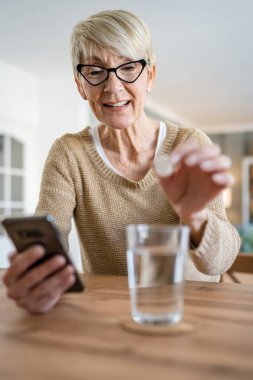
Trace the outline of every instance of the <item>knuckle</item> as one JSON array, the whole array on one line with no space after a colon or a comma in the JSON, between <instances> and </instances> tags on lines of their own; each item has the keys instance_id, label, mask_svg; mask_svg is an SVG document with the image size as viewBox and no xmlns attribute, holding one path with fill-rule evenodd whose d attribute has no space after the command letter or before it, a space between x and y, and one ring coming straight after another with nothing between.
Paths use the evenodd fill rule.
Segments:
<instances>
[{"instance_id":1,"label":"knuckle","mask_svg":"<svg viewBox=\"0 0 253 380\"><path fill-rule=\"evenodd\" d=\"M61 281L60 278L61 277L57 274L55 274L46 281L43 282L41 286L41 290L46 293L51 294L58 286Z\"/></svg>"},{"instance_id":2,"label":"knuckle","mask_svg":"<svg viewBox=\"0 0 253 380\"><path fill-rule=\"evenodd\" d=\"M45 303L47 304L42 305L39 309L40 314L46 314L49 310L50 312L50 309L55 305L53 304Z\"/></svg>"},{"instance_id":3,"label":"knuckle","mask_svg":"<svg viewBox=\"0 0 253 380\"><path fill-rule=\"evenodd\" d=\"M45 299L44 297L42 300L41 299L37 305L37 312L44 314L48 312L49 310L53 308L53 307L58 301L60 297L59 295L54 295L56 294L51 295L51 294Z\"/></svg>"},{"instance_id":4,"label":"knuckle","mask_svg":"<svg viewBox=\"0 0 253 380\"><path fill-rule=\"evenodd\" d=\"M58 277L57 282L54 287L53 289L51 286L50 293L53 296L62 295L65 291L65 290L69 288L71 284L71 281L68 279L72 276L66 275L66 273L65 273Z\"/></svg>"},{"instance_id":5,"label":"knuckle","mask_svg":"<svg viewBox=\"0 0 253 380\"><path fill-rule=\"evenodd\" d=\"M62 292L60 288L61 287L56 287L58 288L51 289L49 294L49 298L52 300L61 296Z\"/></svg>"},{"instance_id":6,"label":"knuckle","mask_svg":"<svg viewBox=\"0 0 253 380\"><path fill-rule=\"evenodd\" d=\"M31 314L39 314L43 313L41 306L40 308L41 301L37 301L36 298L32 297L29 298L29 300L28 297L17 301L19 306L25 309Z\"/></svg>"},{"instance_id":7,"label":"knuckle","mask_svg":"<svg viewBox=\"0 0 253 380\"><path fill-rule=\"evenodd\" d=\"M51 280L50 282L49 280L48 286L47 288L51 295L52 292L58 291L57 290L61 285L63 281L64 281L62 276L58 275L55 275Z\"/></svg>"},{"instance_id":8,"label":"knuckle","mask_svg":"<svg viewBox=\"0 0 253 380\"><path fill-rule=\"evenodd\" d=\"M43 279L47 277L50 271L47 263L45 263L40 265L31 271L29 275L29 280L33 283L37 283L43 281Z\"/></svg>"},{"instance_id":9,"label":"knuckle","mask_svg":"<svg viewBox=\"0 0 253 380\"><path fill-rule=\"evenodd\" d=\"M17 299L16 298L15 303L18 307L25 308L26 306L25 302L23 302L25 301L21 299Z\"/></svg>"},{"instance_id":10,"label":"knuckle","mask_svg":"<svg viewBox=\"0 0 253 380\"><path fill-rule=\"evenodd\" d=\"M16 293L12 290L10 288L7 292L7 297L11 299L15 299L14 300L16 299L15 294Z\"/></svg>"},{"instance_id":11,"label":"knuckle","mask_svg":"<svg viewBox=\"0 0 253 380\"><path fill-rule=\"evenodd\" d=\"M37 272L34 268L34 270L29 271L27 275L27 279L26 277L27 282L32 283L36 282L36 281L38 278L38 270Z\"/></svg>"},{"instance_id":12,"label":"knuckle","mask_svg":"<svg viewBox=\"0 0 253 380\"><path fill-rule=\"evenodd\" d=\"M50 288L49 283L49 279L48 281L44 281L40 284L36 290L39 293L47 293Z\"/></svg>"}]
</instances>

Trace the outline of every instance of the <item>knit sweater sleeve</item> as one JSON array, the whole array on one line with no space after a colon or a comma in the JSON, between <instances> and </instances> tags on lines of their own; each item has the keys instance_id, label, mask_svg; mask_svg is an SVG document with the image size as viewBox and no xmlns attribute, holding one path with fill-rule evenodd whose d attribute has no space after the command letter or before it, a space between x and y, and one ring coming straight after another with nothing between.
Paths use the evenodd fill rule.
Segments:
<instances>
[{"instance_id":1,"label":"knit sweater sleeve","mask_svg":"<svg viewBox=\"0 0 253 380\"><path fill-rule=\"evenodd\" d=\"M76 203L75 188L75 184L71 175L73 162L70 149L67 146L62 137L54 143L50 151L46 161L43 173L38 204L36 210L36 214L40 215L45 214L49 214L53 216L57 226L60 230L64 246L68 251L68 236L71 229L71 220Z\"/></svg>"},{"instance_id":2,"label":"knit sweater sleeve","mask_svg":"<svg viewBox=\"0 0 253 380\"><path fill-rule=\"evenodd\" d=\"M191 257L196 267L200 272L210 275L219 275L225 272L232 264L240 248L241 241L238 233L234 226L229 221L227 218L222 195L220 195L211 202L208 208L207 221L203 237L198 247L195 247L190 250ZM185 140L192 140L196 142L200 145L207 145L212 143L208 136L201 131L195 129L193 130L189 130L188 136Z\"/></svg>"}]
</instances>

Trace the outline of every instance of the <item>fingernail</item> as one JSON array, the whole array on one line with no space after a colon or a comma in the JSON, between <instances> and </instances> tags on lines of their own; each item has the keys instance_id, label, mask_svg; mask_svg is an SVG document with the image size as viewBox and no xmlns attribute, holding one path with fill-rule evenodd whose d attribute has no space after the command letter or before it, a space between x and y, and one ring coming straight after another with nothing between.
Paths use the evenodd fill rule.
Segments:
<instances>
[{"instance_id":1,"label":"fingernail","mask_svg":"<svg viewBox=\"0 0 253 380\"><path fill-rule=\"evenodd\" d=\"M203 161L205 162L201 163L200 167L203 169L209 169L213 167L212 162L210 161Z\"/></svg>"},{"instance_id":2,"label":"fingernail","mask_svg":"<svg viewBox=\"0 0 253 380\"><path fill-rule=\"evenodd\" d=\"M213 180L218 183L223 183L226 178L226 177L225 175L221 173L218 173L213 175Z\"/></svg>"},{"instance_id":3,"label":"fingernail","mask_svg":"<svg viewBox=\"0 0 253 380\"><path fill-rule=\"evenodd\" d=\"M45 249L44 247L40 245L36 245L34 248L37 256L43 256L45 253Z\"/></svg>"},{"instance_id":4,"label":"fingernail","mask_svg":"<svg viewBox=\"0 0 253 380\"><path fill-rule=\"evenodd\" d=\"M173 165L174 163L174 165L178 163L180 159L180 156L176 154L174 154L172 153L170 157L170 161L171 161Z\"/></svg>"},{"instance_id":5,"label":"fingernail","mask_svg":"<svg viewBox=\"0 0 253 380\"><path fill-rule=\"evenodd\" d=\"M58 263L63 265L64 264L66 263L66 258L62 256L60 256L56 259L58 259Z\"/></svg>"},{"instance_id":6,"label":"fingernail","mask_svg":"<svg viewBox=\"0 0 253 380\"><path fill-rule=\"evenodd\" d=\"M212 178L216 183L220 185L231 186L235 181L235 179L233 175L229 173L217 173L213 175Z\"/></svg>"},{"instance_id":7,"label":"fingernail","mask_svg":"<svg viewBox=\"0 0 253 380\"><path fill-rule=\"evenodd\" d=\"M69 278L70 284L74 284L76 279L74 275L71 275Z\"/></svg>"},{"instance_id":8,"label":"fingernail","mask_svg":"<svg viewBox=\"0 0 253 380\"><path fill-rule=\"evenodd\" d=\"M74 269L72 265L68 265L67 268L67 270L69 274L73 274L74 273Z\"/></svg>"},{"instance_id":9,"label":"fingernail","mask_svg":"<svg viewBox=\"0 0 253 380\"><path fill-rule=\"evenodd\" d=\"M196 164L197 160L197 159L196 155L190 155L185 161L186 165L188 166L192 166Z\"/></svg>"}]
</instances>

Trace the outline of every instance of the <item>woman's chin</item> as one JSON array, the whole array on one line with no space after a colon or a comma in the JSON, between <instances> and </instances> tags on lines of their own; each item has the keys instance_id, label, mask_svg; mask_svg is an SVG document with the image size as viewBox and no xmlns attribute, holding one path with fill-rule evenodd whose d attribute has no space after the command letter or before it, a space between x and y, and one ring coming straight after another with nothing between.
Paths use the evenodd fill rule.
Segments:
<instances>
[{"instance_id":1,"label":"woman's chin","mask_svg":"<svg viewBox=\"0 0 253 380\"><path fill-rule=\"evenodd\" d=\"M110 118L105 118L103 122L102 120L102 123L113 129L125 129L129 127L133 124L133 120L132 122L129 118L121 117L112 117Z\"/></svg>"}]
</instances>

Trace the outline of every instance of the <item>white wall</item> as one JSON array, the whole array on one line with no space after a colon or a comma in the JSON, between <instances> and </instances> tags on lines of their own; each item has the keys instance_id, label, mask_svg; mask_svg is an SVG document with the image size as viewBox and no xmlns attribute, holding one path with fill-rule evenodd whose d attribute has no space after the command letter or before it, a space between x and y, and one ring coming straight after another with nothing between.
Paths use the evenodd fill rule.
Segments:
<instances>
[{"instance_id":1,"label":"white wall","mask_svg":"<svg viewBox=\"0 0 253 380\"><path fill-rule=\"evenodd\" d=\"M0 61L0 133L12 135L20 141L24 143L26 152L24 160L24 164L26 172L26 179L24 192L25 200L25 213L32 213L36 203L40 179L38 175L38 161L37 157L38 147L38 127L39 123L38 90L38 79L29 73L3 61ZM9 240L0 236L0 267L7 267L6 253L10 251L13 247Z\"/></svg>"},{"instance_id":2,"label":"white wall","mask_svg":"<svg viewBox=\"0 0 253 380\"><path fill-rule=\"evenodd\" d=\"M35 159L38 151L38 127L39 123L38 88L38 79L29 73L5 62L0 61L0 133L11 134L26 145L25 166L27 173L27 181L25 185L25 209L27 213L32 212L36 201L36 195L39 186L38 167L38 160Z\"/></svg>"},{"instance_id":3,"label":"white wall","mask_svg":"<svg viewBox=\"0 0 253 380\"><path fill-rule=\"evenodd\" d=\"M39 99L40 121L39 135L41 159L41 166L43 166L47 155L50 148L55 139L65 133L81 131L90 121L90 112L86 102L81 97L79 94L70 69L69 71L65 71L53 73L50 75L40 78L39 83Z\"/></svg>"},{"instance_id":4,"label":"white wall","mask_svg":"<svg viewBox=\"0 0 253 380\"><path fill-rule=\"evenodd\" d=\"M25 165L27 172L27 180L25 186L25 211L29 214L33 213L37 203L42 172L46 157L50 147L56 138L67 132L75 132L80 130L90 123L90 112L86 102L82 100L76 88L71 72L62 72L52 73L47 76L38 78L21 69L0 60L0 133L6 133L11 134L24 143L26 148ZM70 237L70 248L73 259L79 269L81 269L81 263L78 242L74 228ZM0 267L7 267L7 262L6 255L13 247L6 238L0 237Z\"/></svg>"}]
</instances>

